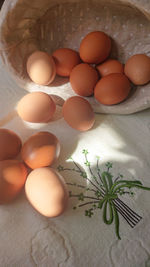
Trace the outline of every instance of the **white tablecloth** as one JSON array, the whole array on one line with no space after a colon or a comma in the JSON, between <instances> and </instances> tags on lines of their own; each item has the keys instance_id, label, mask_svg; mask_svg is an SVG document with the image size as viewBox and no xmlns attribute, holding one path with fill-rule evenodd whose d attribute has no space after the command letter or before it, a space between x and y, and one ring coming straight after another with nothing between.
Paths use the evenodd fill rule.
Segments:
<instances>
[{"instance_id":1,"label":"white tablecloth","mask_svg":"<svg viewBox=\"0 0 150 267\"><path fill-rule=\"evenodd\" d=\"M36 212L27 201L24 194L11 204L0 206L0 266L23 267L37 266L42 267L107 267L111 266L118 267L122 266L131 267L141 267L150 266L150 192L138 189L134 189L135 194L132 198L127 194L121 198L126 204L144 218L132 229L124 219L119 215L121 240L118 240L115 234L115 224L108 225L104 224L102 217L102 210L96 209L91 219L83 214L87 206L73 210L73 207L78 205L78 198L70 198L68 209L62 216L51 219L46 218ZM55 165L55 168L59 165L69 168L74 168L72 161L68 159L71 155L74 160L82 168L86 169L83 148L89 151L88 157L91 164L91 168L94 170L96 163L96 156L100 156L100 168L105 170L105 165L109 160L113 165L111 171L116 178L118 173L123 174L125 178L131 180L138 179L146 186L150 186L150 118L150 110L146 110L132 115L96 115L96 120L94 128L88 132L82 133L70 128L62 118L47 124L29 124L22 121L14 112L15 107L20 98L27 93L22 89L17 86L1 64L0 71L0 126L15 131L21 138L23 142L33 133L42 130L46 130L55 134L59 139L61 143L61 152L59 160ZM80 175L74 171L63 171L62 174L67 182L85 183ZM84 191L74 186L67 187L75 194ZM62 110L58 107L58 113Z\"/></svg>"}]
</instances>

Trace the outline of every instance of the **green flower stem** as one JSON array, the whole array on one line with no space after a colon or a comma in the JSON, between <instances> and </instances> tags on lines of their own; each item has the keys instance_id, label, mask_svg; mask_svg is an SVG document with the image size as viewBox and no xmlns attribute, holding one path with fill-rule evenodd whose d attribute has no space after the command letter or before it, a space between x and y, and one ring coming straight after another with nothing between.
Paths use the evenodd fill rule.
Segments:
<instances>
[{"instance_id":1,"label":"green flower stem","mask_svg":"<svg viewBox=\"0 0 150 267\"><path fill-rule=\"evenodd\" d=\"M119 181L113 184L111 188L111 192L113 192L114 189L117 185L122 184L136 184L134 185L138 184L141 185L143 184L139 181L138 180L134 181L124 180L120 180L122 181Z\"/></svg>"},{"instance_id":2,"label":"green flower stem","mask_svg":"<svg viewBox=\"0 0 150 267\"><path fill-rule=\"evenodd\" d=\"M119 232L119 226L120 222L119 224L119 218L117 210L113 202L112 201L112 206L114 211L115 225L115 231L117 236L120 241L121 239Z\"/></svg>"},{"instance_id":3,"label":"green flower stem","mask_svg":"<svg viewBox=\"0 0 150 267\"><path fill-rule=\"evenodd\" d=\"M106 194L108 193L109 189L108 190L108 185L106 181L105 174L102 174L102 179L105 190Z\"/></svg>"},{"instance_id":4,"label":"green flower stem","mask_svg":"<svg viewBox=\"0 0 150 267\"><path fill-rule=\"evenodd\" d=\"M99 203L98 207L101 209L102 209L104 202L105 204L106 199L104 198L100 200Z\"/></svg>"},{"instance_id":5,"label":"green flower stem","mask_svg":"<svg viewBox=\"0 0 150 267\"><path fill-rule=\"evenodd\" d=\"M77 168L79 173L83 173L83 172L77 163L72 159L72 160L74 164Z\"/></svg>"},{"instance_id":6,"label":"green flower stem","mask_svg":"<svg viewBox=\"0 0 150 267\"><path fill-rule=\"evenodd\" d=\"M115 184L120 178L120 176L117 176L114 181Z\"/></svg>"},{"instance_id":7,"label":"green flower stem","mask_svg":"<svg viewBox=\"0 0 150 267\"><path fill-rule=\"evenodd\" d=\"M96 179L94 179L97 184L97 185L101 186L100 185L92 170L90 165L88 165L88 166L91 176L95 178ZM87 154L84 154L85 158L85 161L88 162Z\"/></svg>"},{"instance_id":8,"label":"green flower stem","mask_svg":"<svg viewBox=\"0 0 150 267\"><path fill-rule=\"evenodd\" d=\"M73 168L72 169L70 168L64 168L63 171L73 171L79 173L80 173L80 170L77 170Z\"/></svg>"},{"instance_id":9,"label":"green flower stem","mask_svg":"<svg viewBox=\"0 0 150 267\"><path fill-rule=\"evenodd\" d=\"M103 182L101 176L99 165L99 158L97 158L97 174L99 178L101 184L103 184Z\"/></svg>"},{"instance_id":10,"label":"green flower stem","mask_svg":"<svg viewBox=\"0 0 150 267\"><path fill-rule=\"evenodd\" d=\"M66 182L67 185L74 186L81 188L83 188L89 191L96 193L97 191L93 189L88 188L85 186L79 184L67 183Z\"/></svg>"},{"instance_id":11,"label":"green flower stem","mask_svg":"<svg viewBox=\"0 0 150 267\"><path fill-rule=\"evenodd\" d=\"M101 200L98 198L92 197L83 195L84 198L88 199ZM71 195L71 197L80 197L80 193L79 195Z\"/></svg>"},{"instance_id":12,"label":"green flower stem","mask_svg":"<svg viewBox=\"0 0 150 267\"><path fill-rule=\"evenodd\" d=\"M99 201L90 201L92 202L88 202L78 205L78 207L81 207L86 205L99 203Z\"/></svg>"},{"instance_id":13,"label":"green flower stem","mask_svg":"<svg viewBox=\"0 0 150 267\"><path fill-rule=\"evenodd\" d=\"M93 186L94 187L98 190L100 190L88 177L86 178L88 182L89 180L89 184L90 182Z\"/></svg>"},{"instance_id":14,"label":"green flower stem","mask_svg":"<svg viewBox=\"0 0 150 267\"><path fill-rule=\"evenodd\" d=\"M87 177L85 178L88 182L89 180L89 184L90 183L98 190L100 189ZM72 158L72 160L73 162L76 167L77 167L81 174L83 173L80 167L79 167L77 163L76 164Z\"/></svg>"},{"instance_id":15,"label":"green flower stem","mask_svg":"<svg viewBox=\"0 0 150 267\"><path fill-rule=\"evenodd\" d=\"M136 187L137 188L141 188L141 189L150 191L150 188L135 184L129 183L127 184L121 185L115 188L116 189L112 192L115 194L119 189L124 188L132 188Z\"/></svg>"},{"instance_id":16,"label":"green flower stem","mask_svg":"<svg viewBox=\"0 0 150 267\"><path fill-rule=\"evenodd\" d=\"M113 211L112 204L110 200L106 200L105 203L103 213L103 219L105 224L112 224L113 220ZM107 219L107 207L109 204L109 219Z\"/></svg>"},{"instance_id":17,"label":"green flower stem","mask_svg":"<svg viewBox=\"0 0 150 267\"><path fill-rule=\"evenodd\" d=\"M112 178L110 174L111 173L105 172L105 175L107 179L107 183L109 186L109 191L112 187L113 183Z\"/></svg>"},{"instance_id":18,"label":"green flower stem","mask_svg":"<svg viewBox=\"0 0 150 267\"><path fill-rule=\"evenodd\" d=\"M100 172L98 171L97 173L100 181L101 183L102 185L103 183Z\"/></svg>"}]
</instances>

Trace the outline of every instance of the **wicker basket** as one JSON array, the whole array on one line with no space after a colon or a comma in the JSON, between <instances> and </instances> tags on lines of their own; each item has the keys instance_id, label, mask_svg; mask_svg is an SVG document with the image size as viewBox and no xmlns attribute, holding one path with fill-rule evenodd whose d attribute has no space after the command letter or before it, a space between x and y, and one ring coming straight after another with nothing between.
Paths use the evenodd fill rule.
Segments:
<instances>
[{"instance_id":1,"label":"wicker basket","mask_svg":"<svg viewBox=\"0 0 150 267\"><path fill-rule=\"evenodd\" d=\"M117 58L123 63L132 55L136 53L143 53L150 55L150 0L130 0L126 1L120 0L37 0L6 0L1 10L0 23L0 52L2 59L10 73L21 87L29 91L34 91L38 90L57 95L62 98L66 99L74 94L68 79L57 77L51 86L39 86L31 82L28 77L25 66L28 55L35 50L40 49L50 53L60 47L67 47L78 50L82 38L90 31L99 30L106 32L112 39L112 50L111 57ZM95 100L94 97L87 97L88 101L92 104L95 112L102 113L128 114L136 112L150 107L150 84L133 88L130 96L123 102L117 105L109 106L102 105Z\"/></svg>"}]
</instances>

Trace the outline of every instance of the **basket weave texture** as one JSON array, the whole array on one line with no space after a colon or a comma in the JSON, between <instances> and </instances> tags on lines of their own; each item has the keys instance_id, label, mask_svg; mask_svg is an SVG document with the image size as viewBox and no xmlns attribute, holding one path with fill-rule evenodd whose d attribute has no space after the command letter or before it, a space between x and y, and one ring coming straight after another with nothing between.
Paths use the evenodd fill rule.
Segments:
<instances>
[{"instance_id":1,"label":"basket weave texture","mask_svg":"<svg viewBox=\"0 0 150 267\"><path fill-rule=\"evenodd\" d=\"M67 47L78 50L82 39L87 33L96 30L105 31L112 39L112 48L111 57L119 59L123 64L132 55L138 53L144 53L150 56L150 0L129 0L127 1L117 0L44 0L6 0L1 10L0 23L0 55L7 69L19 85L20 87L24 88L29 92L38 90L53 94L65 99L75 94L70 86L69 79L57 77L53 83L49 86L38 86L30 81L26 72L26 61L29 54L38 49L51 53L56 49L62 47ZM94 111L100 113L130 114L150 107L150 84L136 87L132 89L131 95L123 102L117 105L111 106L106 106L99 103L92 97L87 98L93 107Z\"/></svg>"}]
</instances>

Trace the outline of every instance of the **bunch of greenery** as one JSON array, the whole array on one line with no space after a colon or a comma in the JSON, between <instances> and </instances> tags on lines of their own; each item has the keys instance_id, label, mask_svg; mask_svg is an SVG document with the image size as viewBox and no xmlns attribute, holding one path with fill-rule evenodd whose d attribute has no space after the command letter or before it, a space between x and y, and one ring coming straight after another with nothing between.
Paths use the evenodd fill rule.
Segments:
<instances>
[{"instance_id":1,"label":"bunch of greenery","mask_svg":"<svg viewBox=\"0 0 150 267\"><path fill-rule=\"evenodd\" d=\"M88 182L90 186L86 186L76 183L67 183L68 185L73 186L84 189L84 191L78 194L74 194L70 190L70 197L74 197L78 198L80 204L72 209L77 209L78 207L91 206L85 210L85 215L91 218L94 214L95 210L99 209L103 210L103 220L105 224L109 225L115 222L115 231L118 239L121 239L119 231L119 214L126 220L131 227L135 227L135 225L143 218L135 212L122 201L119 197L127 194L131 196L134 196L133 188L136 188L146 190L150 190L150 188L142 185L141 181L137 180L128 180L124 179L122 174L119 174L116 178L112 176L111 170L114 165L110 162L105 163L105 170L101 171L99 164L100 157L97 157L96 168L96 175L92 169L91 164L88 159L88 151L83 149L82 154L83 152L85 162L84 163L88 169L91 177L88 177L87 172L82 170L78 164L71 158L75 168L66 168L60 165L58 167L58 172L67 171L73 171L77 173L84 179ZM89 195L84 192L88 192L88 191L94 195Z\"/></svg>"}]
</instances>

